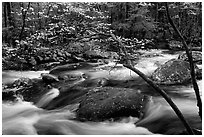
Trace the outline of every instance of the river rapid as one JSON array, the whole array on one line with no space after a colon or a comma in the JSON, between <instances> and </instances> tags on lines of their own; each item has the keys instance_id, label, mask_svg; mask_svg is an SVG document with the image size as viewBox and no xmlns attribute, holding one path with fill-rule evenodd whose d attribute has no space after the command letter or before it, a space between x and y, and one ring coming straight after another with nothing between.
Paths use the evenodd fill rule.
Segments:
<instances>
[{"instance_id":1,"label":"river rapid","mask_svg":"<svg viewBox=\"0 0 204 137\"><path fill-rule=\"evenodd\" d=\"M134 117L124 117L119 120L115 121L91 122L82 122L74 120L76 116L75 111L78 107L79 104L68 105L62 108L58 108L53 110L47 110L40 108L43 106L49 104L49 102L59 95L59 90L55 88L50 89L50 91L41 97L38 103L34 104L30 102L22 101L20 98L18 102L2 102L2 134L19 135L63 135L67 134L72 135L122 135L126 134L133 135L171 134L181 134L185 129L183 125L174 112L164 99L150 87L136 74L128 69L124 68L121 64L116 64L113 62L109 63L104 65L100 65L97 67L75 70L62 73L83 73L89 76L90 79L101 78L105 78L113 80L122 80L135 79L125 85L121 85L121 83L116 83L115 87L128 87L139 90L142 93L152 96L145 108L145 113L142 119ZM173 86L162 86L162 87L172 99L181 111L188 122L193 128L202 129L202 123L198 115L198 109L196 105L196 99L192 85L177 85ZM160 55L151 57L145 56L140 59L135 67L144 73L149 76L159 65L173 58L177 58L179 53L171 53L161 50L156 50L146 51L140 50L146 55L151 54ZM40 73L47 73L50 71L21 71L23 72L15 71L2 71L2 82L6 84L10 83L21 77L36 78L40 77ZM202 80L198 80L198 85L201 93L202 89ZM118 66L113 69L112 68L114 66ZM104 68L109 68L111 69L102 69Z\"/></svg>"}]
</instances>

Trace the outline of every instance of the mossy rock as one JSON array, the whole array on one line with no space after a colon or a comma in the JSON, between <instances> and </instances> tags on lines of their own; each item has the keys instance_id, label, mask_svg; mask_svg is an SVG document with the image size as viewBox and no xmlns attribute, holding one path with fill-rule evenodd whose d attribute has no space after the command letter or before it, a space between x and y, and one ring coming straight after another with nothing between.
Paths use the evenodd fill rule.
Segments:
<instances>
[{"instance_id":1,"label":"mossy rock","mask_svg":"<svg viewBox=\"0 0 204 137\"><path fill-rule=\"evenodd\" d=\"M86 94L86 95L81 102L79 108L77 112L77 118L82 121L101 121L111 119L111 118L116 119L120 117L129 117L127 116L141 117L143 113L142 112L143 108L145 105L147 100L147 96L141 94L137 91L132 89L123 88L103 87L99 87L95 88L91 88Z\"/></svg>"},{"instance_id":2,"label":"mossy rock","mask_svg":"<svg viewBox=\"0 0 204 137\"><path fill-rule=\"evenodd\" d=\"M173 84L185 84L190 83L191 78L190 71L190 66L188 62L181 60L177 59L173 59L168 61L167 62L156 69L153 73L151 77L152 80L158 84L172 85ZM197 75L200 72L197 66L195 66L195 71Z\"/></svg>"}]
</instances>

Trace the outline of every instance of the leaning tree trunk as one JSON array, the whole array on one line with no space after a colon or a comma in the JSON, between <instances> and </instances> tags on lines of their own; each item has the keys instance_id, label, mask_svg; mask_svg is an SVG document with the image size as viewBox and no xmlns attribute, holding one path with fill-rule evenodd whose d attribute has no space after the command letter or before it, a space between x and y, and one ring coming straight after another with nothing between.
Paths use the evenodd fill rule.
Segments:
<instances>
[{"instance_id":1,"label":"leaning tree trunk","mask_svg":"<svg viewBox=\"0 0 204 137\"><path fill-rule=\"evenodd\" d=\"M193 131L185 119L182 113L181 112L171 99L166 93L166 92L161 89L150 79L144 74L140 71L134 67L132 62L129 58L129 56L127 52L127 50L124 44L118 39L116 37L113 33L109 34L102 33L96 30L94 30L98 33L85 37L88 38L88 37L91 38L91 37L96 35L101 36L112 37L114 41L118 42L119 44L119 50L118 54L124 59L126 63L122 65L133 71L137 74L144 80L160 94L168 103L172 108L176 114L183 124L186 129L188 133L193 135L194 133ZM78 39L79 40L82 38Z\"/></svg>"},{"instance_id":2,"label":"leaning tree trunk","mask_svg":"<svg viewBox=\"0 0 204 137\"><path fill-rule=\"evenodd\" d=\"M166 93L164 90L163 90L151 80L144 74L142 72L135 68L131 60L129 59L128 58L128 54L126 49L122 42L116 38L114 34L111 34L112 38L119 43L120 47L119 46L120 50L120 51L124 52L121 54L125 56L122 57L124 58L126 62L123 66L133 71L137 74L144 80L153 88L165 99L172 108L185 127L188 133L192 135L194 134L193 130L192 129L189 125L187 121L185 119L182 113L181 112L172 100Z\"/></svg>"},{"instance_id":3,"label":"leaning tree trunk","mask_svg":"<svg viewBox=\"0 0 204 137\"><path fill-rule=\"evenodd\" d=\"M202 119L202 103L200 95L198 86L196 81L195 74L194 64L193 61L191 48L189 51L189 49L184 38L183 37L180 32L175 25L170 16L168 8L168 3L165 3L167 15L169 22L172 26L173 28L179 36L180 37L184 47L186 51L187 56L189 61L190 66L191 78L192 82L196 97L197 101L197 105L199 108L199 112L198 112L201 119Z\"/></svg>"}]
</instances>

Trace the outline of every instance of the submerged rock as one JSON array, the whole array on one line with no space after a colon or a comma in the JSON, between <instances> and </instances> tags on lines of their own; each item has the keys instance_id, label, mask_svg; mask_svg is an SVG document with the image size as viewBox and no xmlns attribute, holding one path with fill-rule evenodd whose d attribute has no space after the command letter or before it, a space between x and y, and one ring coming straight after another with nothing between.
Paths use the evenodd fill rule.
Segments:
<instances>
[{"instance_id":1,"label":"submerged rock","mask_svg":"<svg viewBox=\"0 0 204 137\"><path fill-rule=\"evenodd\" d=\"M2 99L5 101L12 101L18 97L19 97L24 101L33 102L34 104L38 102L38 101L42 96L48 92L49 92L50 88L42 79L32 79L26 78L22 79L22 78L15 81L5 89L3 90Z\"/></svg>"},{"instance_id":2,"label":"submerged rock","mask_svg":"<svg viewBox=\"0 0 204 137\"><path fill-rule=\"evenodd\" d=\"M41 97L48 92L49 92L50 88L43 80L39 79L32 79L32 85L28 86L30 87L25 87L16 91L17 97L18 95L22 96L24 101L33 102L34 104L38 102Z\"/></svg>"},{"instance_id":3,"label":"submerged rock","mask_svg":"<svg viewBox=\"0 0 204 137\"><path fill-rule=\"evenodd\" d=\"M115 119L116 118L129 116L140 117L142 114L142 110L147 100L147 96L140 94L139 92L132 89L123 88L103 87L97 88L92 88L86 93L86 97L84 97L80 104L77 114L78 119L84 121L84 120L93 121L100 121L107 120L111 118Z\"/></svg>"},{"instance_id":4,"label":"submerged rock","mask_svg":"<svg viewBox=\"0 0 204 137\"><path fill-rule=\"evenodd\" d=\"M31 86L32 84L32 80L31 79L22 77L23 78L20 78L14 81L11 86L14 88L27 87Z\"/></svg>"},{"instance_id":5,"label":"submerged rock","mask_svg":"<svg viewBox=\"0 0 204 137\"><path fill-rule=\"evenodd\" d=\"M58 75L59 75L65 72L66 70L66 72L75 70L84 69L88 69L94 66L90 64L85 62L80 62L82 63L76 63L61 65L56 67L52 69L49 73L49 74Z\"/></svg>"},{"instance_id":6,"label":"submerged rock","mask_svg":"<svg viewBox=\"0 0 204 137\"><path fill-rule=\"evenodd\" d=\"M81 83L80 82L80 86L85 87L103 87L108 85L109 81L107 78L96 78L94 79L88 79L84 81Z\"/></svg>"},{"instance_id":7,"label":"submerged rock","mask_svg":"<svg viewBox=\"0 0 204 137\"><path fill-rule=\"evenodd\" d=\"M168 61L167 62L158 68L154 71L151 77L155 83L156 82L158 84L182 84L189 83L191 78L190 71L190 66L188 62L181 60L177 59L173 59ZM197 66L195 66L196 75L197 74L200 72Z\"/></svg>"},{"instance_id":8,"label":"submerged rock","mask_svg":"<svg viewBox=\"0 0 204 137\"><path fill-rule=\"evenodd\" d=\"M2 93L2 101L15 101L17 98L15 91L14 89L14 91L12 90L6 89L8 90L3 90Z\"/></svg>"}]
</instances>

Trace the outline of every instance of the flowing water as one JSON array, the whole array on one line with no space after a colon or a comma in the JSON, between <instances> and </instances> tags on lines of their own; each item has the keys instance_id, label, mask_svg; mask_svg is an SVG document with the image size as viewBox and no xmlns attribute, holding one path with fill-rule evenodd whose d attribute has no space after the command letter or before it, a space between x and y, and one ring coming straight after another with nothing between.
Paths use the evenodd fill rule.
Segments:
<instances>
[{"instance_id":1,"label":"flowing water","mask_svg":"<svg viewBox=\"0 0 204 137\"><path fill-rule=\"evenodd\" d=\"M139 119L135 117L126 117L116 121L90 122L84 122L76 121L74 110L78 109L78 104L69 105L62 108L58 108L53 110L47 110L40 108L46 105L52 100L59 95L59 89L54 88L44 95L41 98L35 105L30 102L26 102L19 99L19 102L3 102L2 107L2 130L3 134L10 134L17 135L21 134L30 135L40 134L53 135L74 134L85 135L83 134L102 135L127 134L134 135L132 134L140 135L163 134L178 134L184 130L186 130L174 112L164 99L154 91L135 73L123 67L119 64L114 69L110 69L115 65L113 62L108 64L89 69L82 69L74 71L64 72L62 73L84 73L89 76L90 79L101 78L105 78L115 80L122 80L135 79L135 82L126 83L128 87L139 89L142 93L153 96L145 108L145 113L143 118ZM172 99L182 112L189 123L194 128L201 129L201 121L198 115L198 109L196 105L196 100L193 89L191 85L181 85L177 86L165 86L161 87L172 97ZM173 58L177 58L179 53L173 54L159 50L153 50L149 52L145 51L146 54L154 52L161 55L149 58L145 57L139 60L136 66L138 69L147 75L149 75L161 64ZM9 71L3 71L2 78L3 83L9 83L21 77L35 78L40 77L41 72L25 71L27 72ZM202 87L202 79L198 83L200 92ZM122 86L119 82L116 86Z\"/></svg>"}]
</instances>

